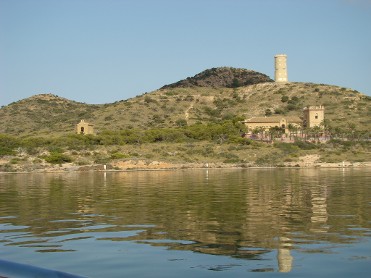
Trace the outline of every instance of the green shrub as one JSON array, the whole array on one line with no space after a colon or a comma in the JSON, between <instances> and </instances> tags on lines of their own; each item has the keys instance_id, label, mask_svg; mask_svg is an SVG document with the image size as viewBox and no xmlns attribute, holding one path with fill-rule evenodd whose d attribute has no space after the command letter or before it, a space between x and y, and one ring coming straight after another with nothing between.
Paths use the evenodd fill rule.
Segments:
<instances>
[{"instance_id":1,"label":"green shrub","mask_svg":"<svg viewBox=\"0 0 371 278\"><path fill-rule=\"evenodd\" d=\"M280 108L276 108L274 112L276 114L285 114L285 111L284 110Z\"/></svg>"},{"instance_id":2,"label":"green shrub","mask_svg":"<svg viewBox=\"0 0 371 278\"><path fill-rule=\"evenodd\" d=\"M104 119L104 121L112 121L114 119L112 115L108 115L110 116L106 116Z\"/></svg>"},{"instance_id":3,"label":"green shrub","mask_svg":"<svg viewBox=\"0 0 371 278\"><path fill-rule=\"evenodd\" d=\"M300 150L298 146L290 143L279 142L275 142L274 145L274 147L279 149L285 154L290 154L298 152Z\"/></svg>"},{"instance_id":4,"label":"green shrub","mask_svg":"<svg viewBox=\"0 0 371 278\"><path fill-rule=\"evenodd\" d=\"M286 109L289 111L293 111L297 109L297 106L295 104L291 104L291 103L287 105Z\"/></svg>"},{"instance_id":5,"label":"green shrub","mask_svg":"<svg viewBox=\"0 0 371 278\"><path fill-rule=\"evenodd\" d=\"M78 159L80 160L76 161L76 164L80 166L87 165L91 164L90 163L90 161L85 159Z\"/></svg>"},{"instance_id":6,"label":"green shrub","mask_svg":"<svg viewBox=\"0 0 371 278\"><path fill-rule=\"evenodd\" d=\"M240 162L240 158L237 155L230 152L224 152L219 154L220 156L226 158L223 162L226 163L236 163Z\"/></svg>"},{"instance_id":7,"label":"green shrub","mask_svg":"<svg viewBox=\"0 0 371 278\"><path fill-rule=\"evenodd\" d=\"M111 155L111 159L121 159L128 158L131 157L126 154L120 153L121 152L116 152L112 154Z\"/></svg>"},{"instance_id":8,"label":"green shrub","mask_svg":"<svg viewBox=\"0 0 371 278\"><path fill-rule=\"evenodd\" d=\"M303 150L310 150L315 149L318 147L314 144L309 142L303 141L297 140L299 141L296 141L292 144L298 147Z\"/></svg>"},{"instance_id":9,"label":"green shrub","mask_svg":"<svg viewBox=\"0 0 371 278\"><path fill-rule=\"evenodd\" d=\"M17 163L21 160L18 158L14 158L10 160L10 163L13 164L19 164Z\"/></svg>"},{"instance_id":10,"label":"green shrub","mask_svg":"<svg viewBox=\"0 0 371 278\"><path fill-rule=\"evenodd\" d=\"M194 99L195 98L191 95L187 95L184 99L186 101L193 101Z\"/></svg>"},{"instance_id":11,"label":"green shrub","mask_svg":"<svg viewBox=\"0 0 371 278\"><path fill-rule=\"evenodd\" d=\"M178 129L172 129L169 128L165 129L152 129L145 131L145 133L143 139L144 141L149 143L160 142L180 142L184 141L185 137L184 132Z\"/></svg>"},{"instance_id":12,"label":"green shrub","mask_svg":"<svg viewBox=\"0 0 371 278\"><path fill-rule=\"evenodd\" d=\"M187 126L187 121L184 119L179 119L175 121L175 123L178 127L182 127Z\"/></svg>"},{"instance_id":13,"label":"green shrub","mask_svg":"<svg viewBox=\"0 0 371 278\"><path fill-rule=\"evenodd\" d=\"M256 164L260 166L274 166L281 162L283 157L282 153L277 152L273 152L261 156L256 160Z\"/></svg>"},{"instance_id":14,"label":"green shrub","mask_svg":"<svg viewBox=\"0 0 371 278\"><path fill-rule=\"evenodd\" d=\"M281 102L287 102L289 99L289 97L285 95L281 97Z\"/></svg>"},{"instance_id":15,"label":"green shrub","mask_svg":"<svg viewBox=\"0 0 371 278\"><path fill-rule=\"evenodd\" d=\"M45 161L52 164L59 164L72 162L72 158L67 155L64 154L59 152L51 152L49 156L44 156Z\"/></svg>"},{"instance_id":16,"label":"green shrub","mask_svg":"<svg viewBox=\"0 0 371 278\"><path fill-rule=\"evenodd\" d=\"M241 86L241 85L238 79L236 78L234 78L231 85L232 88L236 88Z\"/></svg>"},{"instance_id":17,"label":"green shrub","mask_svg":"<svg viewBox=\"0 0 371 278\"><path fill-rule=\"evenodd\" d=\"M288 100L289 103L296 104L299 100L300 99L296 96L293 96L289 102Z\"/></svg>"},{"instance_id":18,"label":"green shrub","mask_svg":"<svg viewBox=\"0 0 371 278\"><path fill-rule=\"evenodd\" d=\"M272 113L271 109L266 109L265 112L265 116L271 116L272 114Z\"/></svg>"},{"instance_id":19,"label":"green shrub","mask_svg":"<svg viewBox=\"0 0 371 278\"><path fill-rule=\"evenodd\" d=\"M250 145L252 142L252 140L247 138L244 138L240 136L230 136L228 140L228 143L234 143L242 145Z\"/></svg>"},{"instance_id":20,"label":"green shrub","mask_svg":"<svg viewBox=\"0 0 371 278\"><path fill-rule=\"evenodd\" d=\"M207 106L206 106L203 108L205 113L211 117L219 117L221 116L221 112L222 108L217 109L213 109Z\"/></svg>"},{"instance_id":21,"label":"green shrub","mask_svg":"<svg viewBox=\"0 0 371 278\"><path fill-rule=\"evenodd\" d=\"M0 134L0 156L9 155L15 154L14 149L20 146L20 143L18 139L12 136L7 135L3 134Z\"/></svg>"},{"instance_id":22,"label":"green shrub","mask_svg":"<svg viewBox=\"0 0 371 278\"><path fill-rule=\"evenodd\" d=\"M145 95L144 102L147 103L157 103L157 100L154 99L147 95L146 97Z\"/></svg>"}]
</instances>

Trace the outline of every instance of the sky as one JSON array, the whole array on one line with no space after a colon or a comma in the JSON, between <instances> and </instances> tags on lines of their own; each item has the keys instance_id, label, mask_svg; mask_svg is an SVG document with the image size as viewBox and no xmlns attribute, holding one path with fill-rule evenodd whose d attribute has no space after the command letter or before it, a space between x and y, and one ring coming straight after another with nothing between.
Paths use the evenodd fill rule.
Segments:
<instances>
[{"instance_id":1,"label":"sky","mask_svg":"<svg viewBox=\"0 0 371 278\"><path fill-rule=\"evenodd\" d=\"M194 75L209 68L225 66L255 70L274 78L274 54L287 54L288 81L331 84L354 89L371 96L371 0L0 0L0 107L36 94L51 93L71 100L92 104L110 103L131 98Z\"/></svg>"}]
</instances>

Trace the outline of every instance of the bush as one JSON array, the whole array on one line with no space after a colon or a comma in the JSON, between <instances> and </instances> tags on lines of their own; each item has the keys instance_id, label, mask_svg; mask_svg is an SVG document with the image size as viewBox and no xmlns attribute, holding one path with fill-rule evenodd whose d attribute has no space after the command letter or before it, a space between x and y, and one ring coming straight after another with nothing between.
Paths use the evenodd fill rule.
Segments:
<instances>
[{"instance_id":1,"label":"bush","mask_svg":"<svg viewBox=\"0 0 371 278\"><path fill-rule=\"evenodd\" d=\"M213 109L207 106L206 106L203 108L205 113L211 117L219 117L221 116L221 112L222 108L217 109Z\"/></svg>"},{"instance_id":2,"label":"bush","mask_svg":"<svg viewBox=\"0 0 371 278\"><path fill-rule=\"evenodd\" d=\"M292 154L297 152L301 149L298 146L290 143L276 142L274 143L274 147L279 149L285 154Z\"/></svg>"},{"instance_id":3,"label":"bush","mask_svg":"<svg viewBox=\"0 0 371 278\"><path fill-rule=\"evenodd\" d=\"M240 158L235 154L228 152L224 152L219 154L219 156L226 158L225 159L224 161L223 159L223 163L236 163L240 162Z\"/></svg>"},{"instance_id":4,"label":"bush","mask_svg":"<svg viewBox=\"0 0 371 278\"><path fill-rule=\"evenodd\" d=\"M228 139L228 143L234 143L242 145L250 145L252 142L252 140L247 138L245 138L238 136L232 136Z\"/></svg>"},{"instance_id":5,"label":"bush","mask_svg":"<svg viewBox=\"0 0 371 278\"><path fill-rule=\"evenodd\" d=\"M187 126L187 121L184 119L180 119L176 120L175 124L179 127L182 127Z\"/></svg>"},{"instance_id":6,"label":"bush","mask_svg":"<svg viewBox=\"0 0 371 278\"><path fill-rule=\"evenodd\" d=\"M64 154L59 152L53 152L48 156L42 157L44 158L46 162L53 164L59 164L72 162L72 158L67 155Z\"/></svg>"},{"instance_id":7,"label":"bush","mask_svg":"<svg viewBox=\"0 0 371 278\"><path fill-rule=\"evenodd\" d=\"M195 98L191 95L187 95L184 99L186 101L193 101L194 99Z\"/></svg>"},{"instance_id":8,"label":"bush","mask_svg":"<svg viewBox=\"0 0 371 278\"><path fill-rule=\"evenodd\" d=\"M315 149L318 147L314 144L309 142L301 141L296 141L296 142L292 144L298 147L303 150L310 150Z\"/></svg>"},{"instance_id":9,"label":"bush","mask_svg":"<svg viewBox=\"0 0 371 278\"><path fill-rule=\"evenodd\" d=\"M145 95L144 102L147 103L157 103L157 101L156 100L151 98L151 97L147 95L146 97Z\"/></svg>"},{"instance_id":10,"label":"bush","mask_svg":"<svg viewBox=\"0 0 371 278\"><path fill-rule=\"evenodd\" d=\"M183 130L177 129L173 129L167 128L169 129L152 129L145 131L145 133L143 139L144 141L149 143L160 142L181 142L185 141L186 138L184 134Z\"/></svg>"},{"instance_id":11,"label":"bush","mask_svg":"<svg viewBox=\"0 0 371 278\"><path fill-rule=\"evenodd\" d=\"M227 113L222 116L222 120L233 120L236 116L232 113Z\"/></svg>"},{"instance_id":12,"label":"bush","mask_svg":"<svg viewBox=\"0 0 371 278\"><path fill-rule=\"evenodd\" d=\"M298 107L294 104L288 104L287 106L287 110L290 111L296 110L297 108Z\"/></svg>"},{"instance_id":13,"label":"bush","mask_svg":"<svg viewBox=\"0 0 371 278\"><path fill-rule=\"evenodd\" d=\"M236 88L241 86L241 85L238 79L236 78L234 78L231 85L232 88Z\"/></svg>"},{"instance_id":14,"label":"bush","mask_svg":"<svg viewBox=\"0 0 371 278\"><path fill-rule=\"evenodd\" d=\"M296 96L293 96L289 102L290 103L297 103L299 100L300 99Z\"/></svg>"},{"instance_id":15,"label":"bush","mask_svg":"<svg viewBox=\"0 0 371 278\"><path fill-rule=\"evenodd\" d=\"M80 166L89 165L90 163L90 161L86 159L80 159L75 163Z\"/></svg>"},{"instance_id":16,"label":"bush","mask_svg":"<svg viewBox=\"0 0 371 278\"><path fill-rule=\"evenodd\" d=\"M261 156L256 160L256 164L260 166L274 166L281 162L283 159L283 157L281 153L277 152L271 152L273 153L266 154L262 156Z\"/></svg>"},{"instance_id":17,"label":"bush","mask_svg":"<svg viewBox=\"0 0 371 278\"><path fill-rule=\"evenodd\" d=\"M276 114L285 114L285 111L284 110L280 108L276 108L274 112Z\"/></svg>"},{"instance_id":18,"label":"bush","mask_svg":"<svg viewBox=\"0 0 371 278\"><path fill-rule=\"evenodd\" d=\"M281 102L287 102L289 99L289 97L285 95L281 97Z\"/></svg>"},{"instance_id":19,"label":"bush","mask_svg":"<svg viewBox=\"0 0 371 278\"><path fill-rule=\"evenodd\" d=\"M111 154L111 159L121 159L127 158L131 157L127 155L119 152L114 152L116 153Z\"/></svg>"},{"instance_id":20,"label":"bush","mask_svg":"<svg viewBox=\"0 0 371 278\"><path fill-rule=\"evenodd\" d=\"M18 139L14 137L8 135L2 134L0 134L0 156L9 155L10 155L14 154L14 149L20 146L20 143Z\"/></svg>"},{"instance_id":21,"label":"bush","mask_svg":"<svg viewBox=\"0 0 371 278\"><path fill-rule=\"evenodd\" d=\"M272 111L270 109L266 109L265 112L265 116L271 116L272 115Z\"/></svg>"}]
</instances>

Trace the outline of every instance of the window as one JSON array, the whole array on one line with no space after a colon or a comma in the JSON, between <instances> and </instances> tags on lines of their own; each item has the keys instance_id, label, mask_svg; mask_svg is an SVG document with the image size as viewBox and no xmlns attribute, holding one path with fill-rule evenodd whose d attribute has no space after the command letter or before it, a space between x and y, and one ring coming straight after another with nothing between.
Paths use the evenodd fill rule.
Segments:
<instances>
[{"instance_id":1,"label":"window","mask_svg":"<svg viewBox=\"0 0 371 278\"><path fill-rule=\"evenodd\" d=\"M318 119L318 114L315 114L315 119Z\"/></svg>"}]
</instances>

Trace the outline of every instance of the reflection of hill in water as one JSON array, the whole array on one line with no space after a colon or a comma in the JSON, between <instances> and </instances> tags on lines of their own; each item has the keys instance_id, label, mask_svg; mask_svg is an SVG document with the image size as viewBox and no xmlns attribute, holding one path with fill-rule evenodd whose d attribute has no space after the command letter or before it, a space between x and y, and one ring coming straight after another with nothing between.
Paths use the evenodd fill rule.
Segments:
<instances>
[{"instance_id":1,"label":"reflection of hill in water","mask_svg":"<svg viewBox=\"0 0 371 278\"><path fill-rule=\"evenodd\" d=\"M189 250L203 253L230 256L249 259L257 258L273 249L277 250L280 271L289 271L293 260L289 251L305 244L321 241L332 243L346 243L356 240L350 235L360 235L363 229L351 229L347 227L370 228L370 217L367 213L367 196L371 196L371 188L359 184L360 174L350 175L339 170L290 169L211 170L200 170L143 172L47 174L0 175L1 213L19 216L8 221L15 225L30 226L26 230L38 237L49 237L52 232L60 235L75 234L92 236L92 233L104 232L109 234L99 239L115 241L137 241L179 250ZM55 248L63 249L63 242Z\"/></svg>"}]
</instances>

